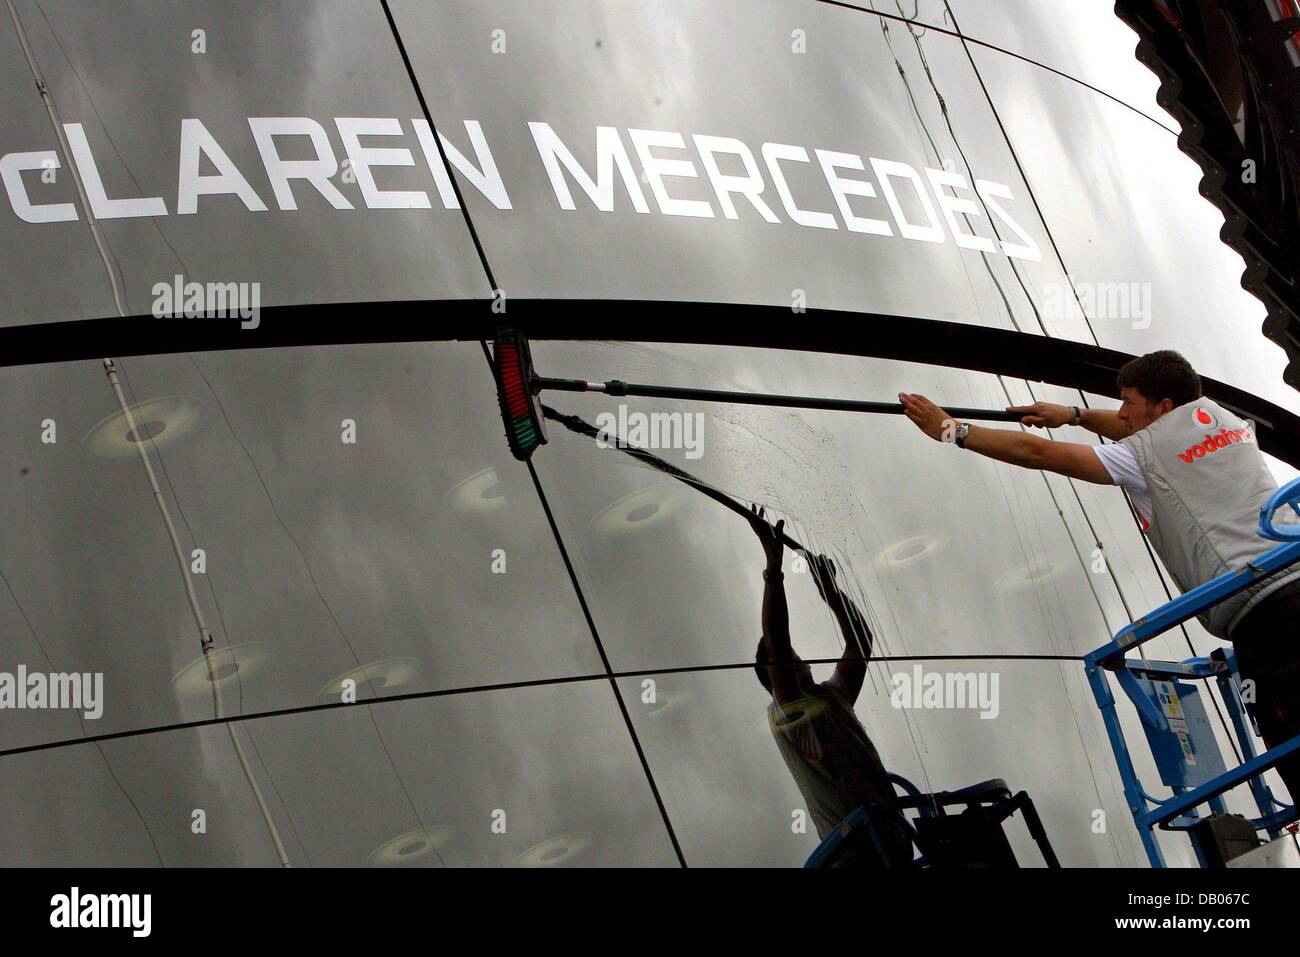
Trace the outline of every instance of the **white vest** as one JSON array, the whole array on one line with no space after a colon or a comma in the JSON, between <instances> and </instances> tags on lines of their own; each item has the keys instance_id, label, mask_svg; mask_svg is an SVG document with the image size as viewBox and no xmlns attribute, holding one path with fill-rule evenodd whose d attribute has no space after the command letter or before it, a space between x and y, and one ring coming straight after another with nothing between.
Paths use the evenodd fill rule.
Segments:
<instances>
[{"instance_id":1,"label":"white vest","mask_svg":"<svg viewBox=\"0 0 1300 957\"><path fill-rule=\"evenodd\" d=\"M1280 544L1258 535L1259 511L1278 486L1245 422L1205 397L1172 410L1146 428L1120 441L1132 451L1148 485L1154 514L1146 534L1173 579L1184 592L1245 564ZM1268 594L1290 582L1300 580L1300 568L1294 568L1234 595L1198 617L1209 633L1227 640L1239 620ZM1293 524L1297 519L1290 512L1278 512L1277 524Z\"/></svg>"}]
</instances>

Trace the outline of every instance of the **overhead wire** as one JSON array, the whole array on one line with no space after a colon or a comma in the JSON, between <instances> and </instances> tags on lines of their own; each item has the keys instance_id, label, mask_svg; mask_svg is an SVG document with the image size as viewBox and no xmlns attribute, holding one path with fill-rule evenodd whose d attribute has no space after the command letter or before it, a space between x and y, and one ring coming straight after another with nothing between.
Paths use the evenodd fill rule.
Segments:
<instances>
[{"instance_id":1,"label":"overhead wire","mask_svg":"<svg viewBox=\"0 0 1300 957\"><path fill-rule=\"evenodd\" d=\"M971 38L962 33L948 0L943 0L947 16L951 21L983 94L1036 212L1086 325L1095 345L1100 345L1100 341L1084 307L1055 237L1047 220L1006 127L970 49ZM1139 518L1127 491L1125 496L1153 567L1165 590L1167 598L1173 598L1146 535L1142 533ZM1241 757L1217 697L1211 692L1209 696L1219 720L1220 727L1238 759ZM1075 486L1071 483L1078 504L1095 538L1095 530ZM1183 623L1179 626L1189 651L1194 655L1198 654ZM1121 592L1121 599L1130 618L1133 613ZM1138 650L1142 660L1147 661L1147 653L1145 647ZM1087 397L1079 389L1081 402L1088 407ZM1117 576L1111 575L1118 591L1120 586Z\"/></svg>"},{"instance_id":2,"label":"overhead wire","mask_svg":"<svg viewBox=\"0 0 1300 957\"><path fill-rule=\"evenodd\" d=\"M93 741L94 745L104 763L107 772L133 810L145 832L160 867L167 867L153 831L138 804L118 776L99 741ZM24 608L4 571L0 567L0 578L37 646L50 668L54 670L53 660L46 649L27 612ZM84 741L89 739L85 721L84 712L78 712L78 718L82 731Z\"/></svg>"},{"instance_id":3,"label":"overhead wire","mask_svg":"<svg viewBox=\"0 0 1300 957\"><path fill-rule=\"evenodd\" d=\"M84 185L74 162L52 93L37 64L24 26L11 0L4 0L38 93L67 162L66 167L74 183L84 217L109 279L113 297L119 316L126 318L128 311L120 272L102 229L91 209ZM211 675L215 674L212 653L212 640L197 601L166 502L158 486L152 465L143 443L135 443L178 562L203 653ZM272 816L233 729L229 729L231 742L281 864L288 868L289 862ZM109 382L132 434L136 434L134 420L118 382L116 366L111 358L104 358L103 365ZM212 681L214 715L221 716L222 698L217 682Z\"/></svg>"},{"instance_id":4,"label":"overhead wire","mask_svg":"<svg viewBox=\"0 0 1300 957\"><path fill-rule=\"evenodd\" d=\"M669 666L623 671L609 671L434 689L388 695L369 702L375 707L412 701L502 691L646 677L754 669L754 661L698 665ZM340 701L322 703L192 720L98 734L87 737L55 740L0 749L0 758L17 755L74 747L78 745L216 726L229 723L242 723L355 708L355 704ZM883 662L966 661L1063 661L1083 663L1083 655L986 654L918 655L879 658ZM803 663L811 665L836 664L838 658L805 659Z\"/></svg>"},{"instance_id":5,"label":"overhead wire","mask_svg":"<svg viewBox=\"0 0 1300 957\"><path fill-rule=\"evenodd\" d=\"M360 699L353 703L364 705L378 742L385 755L398 786L422 834L427 828L385 740L369 704L380 697L372 685L368 667L362 661L351 639L324 593L305 550L286 522L259 466L231 420L224 402L210 379L194 355L188 354L189 359L211 394L231 436L239 446L255 475L275 519L298 555L308 579L320 603L370 689L372 698ZM434 852L442 865L447 866L438 848L434 847Z\"/></svg>"},{"instance_id":6,"label":"overhead wire","mask_svg":"<svg viewBox=\"0 0 1300 957\"><path fill-rule=\"evenodd\" d=\"M1027 55L988 41L966 36L970 42L1040 68L1070 82L1084 87L1139 115L1146 120L1176 136L1177 132L1155 117L1143 112L1120 98L1081 79ZM964 36L959 31L931 23L923 23L917 19L867 8L842 0L812 0L830 6L860 12L873 13L884 18L901 22L912 22L929 30L956 38Z\"/></svg>"},{"instance_id":7,"label":"overhead wire","mask_svg":"<svg viewBox=\"0 0 1300 957\"><path fill-rule=\"evenodd\" d=\"M912 21L904 14L900 0L894 0L900 15L896 18L903 21L916 49L922 68L937 101L942 117L954 146L957 150L966 168L967 174L973 181L974 175L969 159L956 134L947 104L939 90L920 40L920 35L914 30ZM1103 623L1108 631L1112 631L1105 608L1093 582L1090 570L1075 541L1074 534L1047 476L1043 473L1042 478L1047 492L1064 525L1067 536L1083 571L1084 575L1102 618ZM936 156L936 161L942 161L941 156L925 121L921 116L915 96L907 79L906 72L898 58L889 37L887 19L893 18L876 9L873 2L870 11L881 18L881 28L886 44L894 58L896 68L907 89L909 100L916 115ZM1023 332L1012 308L1009 300L993 268L987 252L980 249L981 258L990 277L1001 298L1009 320L1017 331ZM1025 281L1014 261L1009 261L1010 268L1025 297L1044 336L1050 337L1033 297L1026 286ZM1078 301L1078 294L1066 270L1058 248L1030 186L1016 156L1016 163L1037 210L1041 221L1048 234L1074 296ZM1101 800L1095 770L1092 766L1091 756L1087 756L1087 747L1083 739L1082 727L1079 722L1077 710L1067 688L1066 697L1074 719L1076 730L1084 749L1094 780L1094 787L1098 788L1097 797ZM1073 482L1069 484L1096 546L1104 554L1104 548L1076 488ZM1132 613L1122 587L1117 577L1110 575L1127 615L1132 619ZM1049 638L1055 645L1054 630L1051 626L1052 617L1045 606L1040 609L1049 627ZM1016 404L1012 399L1003 376L998 375L997 379L1009 404ZM1081 312L1096 345L1098 340L1085 311L1079 302ZM988 217L986 208L985 216L991 225L995 236L1000 242L1001 236L993 217ZM1014 151L999 118L999 126L1002 130L1008 149ZM991 109L995 109L981 78L981 86ZM1045 599L1036 582L1034 582L1034 594L1040 596L1040 605ZM1031 384L1026 380L1024 384L1031 397L1037 401ZM966 50L972 69L979 71L970 52ZM1016 511L1008 500L1006 504L1012 515L1014 525ZM970 217L963 213L969 230L971 226ZM1087 405L1087 400L1080 392L1081 400ZM957 36L965 41L958 29ZM1064 675L1059 675L1060 678L1064 684ZM1021 431L1027 431L1022 424ZM1119 849L1113 848L1117 855ZM1058 605L1060 600L1058 593Z\"/></svg>"}]
</instances>

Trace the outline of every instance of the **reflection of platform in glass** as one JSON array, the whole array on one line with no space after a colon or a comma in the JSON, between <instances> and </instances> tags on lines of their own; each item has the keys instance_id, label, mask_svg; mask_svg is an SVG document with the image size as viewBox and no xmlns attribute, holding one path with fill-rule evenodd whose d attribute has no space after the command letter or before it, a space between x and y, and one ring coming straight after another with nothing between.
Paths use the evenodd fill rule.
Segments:
<instances>
[{"instance_id":1,"label":"reflection of platform in glass","mask_svg":"<svg viewBox=\"0 0 1300 957\"><path fill-rule=\"evenodd\" d=\"M685 489L673 483L664 483L630 493L604 508L589 520L587 528L601 537L612 538L632 533L657 524L674 514L681 508Z\"/></svg>"},{"instance_id":2,"label":"reflection of platform in glass","mask_svg":"<svg viewBox=\"0 0 1300 957\"><path fill-rule=\"evenodd\" d=\"M546 867L557 866L581 855L592 844L592 834L585 832L573 832L555 837L537 844L517 857L514 863L516 867Z\"/></svg>"},{"instance_id":3,"label":"reflection of platform in glass","mask_svg":"<svg viewBox=\"0 0 1300 957\"><path fill-rule=\"evenodd\" d=\"M379 847L367 857L367 866L378 867L407 866L427 857L448 843L454 834L455 829L448 825L439 825L415 830L395 837Z\"/></svg>"},{"instance_id":4,"label":"reflection of platform in glass","mask_svg":"<svg viewBox=\"0 0 1300 957\"><path fill-rule=\"evenodd\" d=\"M183 694L209 694L213 682L225 686L255 674L263 668L270 656L270 648L262 642L246 642L213 650L211 670L206 656L200 656L189 663L171 679L171 686Z\"/></svg>"},{"instance_id":5,"label":"reflection of platform in glass","mask_svg":"<svg viewBox=\"0 0 1300 957\"><path fill-rule=\"evenodd\" d=\"M164 447L194 430L201 416L201 405L198 399L188 396L175 395L146 400L128 407L135 425L134 429L130 428L125 414L121 411L111 414L88 431L82 441L83 448L94 455L104 458L118 458L137 455L139 443L150 440L155 447Z\"/></svg>"},{"instance_id":6,"label":"reflection of platform in glass","mask_svg":"<svg viewBox=\"0 0 1300 957\"><path fill-rule=\"evenodd\" d=\"M489 467L472 475L455 486L445 495L443 500L463 512L486 512L499 510L508 504L505 494L494 467Z\"/></svg>"},{"instance_id":7,"label":"reflection of platform in glass","mask_svg":"<svg viewBox=\"0 0 1300 957\"><path fill-rule=\"evenodd\" d=\"M344 693L343 682L350 680L354 682L354 689L368 683L375 690L400 687L410 683L419 671L419 663L417 659L406 657L394 657L373 661L353 668L336 677L321 688L319 692L320 696L339 697Z\"/></svg>"}]
</instances>

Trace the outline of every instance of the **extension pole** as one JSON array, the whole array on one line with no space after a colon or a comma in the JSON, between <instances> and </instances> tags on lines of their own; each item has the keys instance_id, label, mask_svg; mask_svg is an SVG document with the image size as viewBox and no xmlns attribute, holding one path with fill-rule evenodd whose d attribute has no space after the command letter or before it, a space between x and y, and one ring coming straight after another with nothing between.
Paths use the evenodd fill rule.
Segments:
<instances>
[{"instance_id":1,"label":"extension pole","mask_svg":"<svg viewBox=\"0 0 1300 957\"><path fill-rule=\"evenodd\" d=\"M619 444L613 446L657 470L675 478L748 520L751 514L748 507L728 494L712 486L644 449ZM563 425L574 432L594 439L598 437L599 430L576 416L564 414L543 406L546 417ZM782 537L783 543L793 551L807 553L807 548L784 531Z\"/></svg>"},{"instance_id":2,"label":"extension pole","mask_svg":"<svg viewBox=\"0 0 1300 957\"><path fill-rule=\"evenodd\" d=\"M535 394L543 390L604 393L613 396L638 396L778 407L904 415L903 406L899 403L797 396L670 387L629 383L619 380L604 382L539 377L533 376L531 389ZM970 408L947 408L947 412L955 419L975 419L989 421L1019 422L1023 416L1002 410Z\"/></svg>"}]
</instances>

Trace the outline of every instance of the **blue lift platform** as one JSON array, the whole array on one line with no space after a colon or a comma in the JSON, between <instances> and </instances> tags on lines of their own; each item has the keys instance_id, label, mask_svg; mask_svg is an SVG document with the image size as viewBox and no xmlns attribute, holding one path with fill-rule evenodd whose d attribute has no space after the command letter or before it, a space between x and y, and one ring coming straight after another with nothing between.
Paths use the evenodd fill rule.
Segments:
<instances>
[{"instance_id":1,"label":"blue lift platform","mask_svg":"<svg viewBox=\"0 0 1300 957\"><path fill-rule=\"evenodd\" d=\"M1300 477L1278 490L1260 510L1259 535L1282 543L1240 569L1232 570L1183 594L1120 630L1111 641L1084 657L1085 671L1106 727L1123 782L1125 797L1152 867L1166 866L1153 829L1188 831L1201 867L1221 866L1223 859L1205 827L1212 819L1198 817L1196 809L1204 803L1221 821L1229 818L1222 794L1247 783L1259 813L1255 819L1236 818L1236 841L1253 844L1258 830L1274 838L1297 816L1296 808L1277 801L1264 781L1264 772L1300 749L1300 735L1257 756L1253 743L1251 707L1245 698L1232 647L1218 649L1209 656L1175 662L1128 659L1126 653L1230 597L1300 561L1300 524L1274 525L1275 512L1286 504L1300 516ZM1172 790L1170 798L1158 799L1147 793L1136 774L1115 707L1107 672L1111 672L1136 708L1164 784ZM1235 730L1244 763L1227 770L1197 685L1187 681L1215 679Z\"/></svg>"},{"instance_id":2,"label":"blue lift platform","mask_svg":"<svg viewBox=\"0 0 1300 957\"><path fill-rule=\"evenodd\" d=\"M866 835L858 847L873 850L882 868L946 869L957 868L1013 868L1018 866L1013 850L1002 829L1002 823L1019 810L1049 869L1060 866L1032 802L1025 791L1014 795L1002 779L993 779L955 791L924 794L906 778L890 773L890 782L905 793L891 801L857 807L827 835L803 865L807 869L832 867L855 835ZM910 841L914 853L910 862L889 861L876 824L890 818ZM919 813L912 822L904 815L908 809ZM960 814L950 814L947 809L960 806L965 809Z\"/></svg>"}]
</instances>

